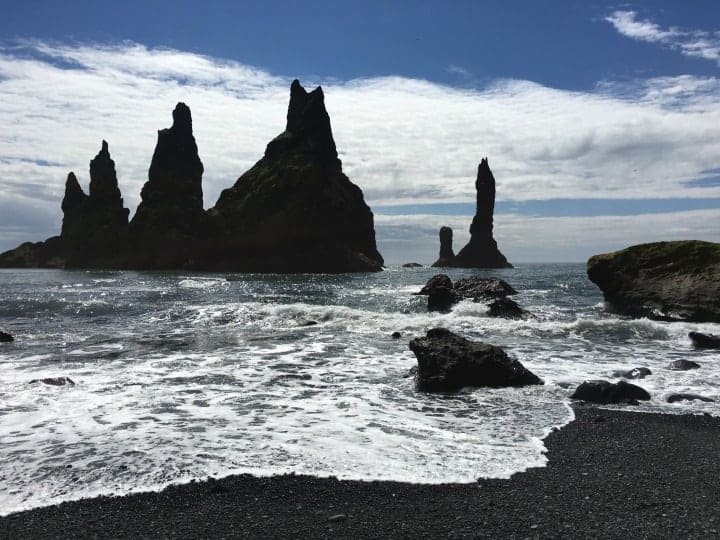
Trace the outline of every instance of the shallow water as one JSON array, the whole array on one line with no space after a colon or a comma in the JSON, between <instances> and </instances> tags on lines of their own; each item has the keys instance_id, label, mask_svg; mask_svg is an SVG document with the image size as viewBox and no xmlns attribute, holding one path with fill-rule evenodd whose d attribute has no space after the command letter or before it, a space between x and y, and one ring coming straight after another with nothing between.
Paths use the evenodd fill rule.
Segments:
<instances>
[{"instance_id":1,"label":"shallow water","mask_svg":"<svg viewBox=\"0 0 720 540\"><path fill-rule=\"evenodd\" d=\"M412 296L436 271L393 267L377 275L295 276L35 270L0 270L0 327L16 336L15 344L0 344L0 514L87 496L161 488L170 483L241 472L260 474L293 472L357 479L383 479L416 482L473 482L479 477L503 477L546 462L541 437L572 419L568 397L577 384L588 378L611 378L612 371L647 365L654 374L639 382L654 398L638 410L720 414L719 403L664 403L669 392L694 392L719 400L720 353L694 350L686 337L689 329L720 333L720 325L671 323L624 319L606 312L600 291L585 277L584 264L532 264L515 269L486 271L450 270L450 276L489 275L502 277L522 292L513 299L539 317L533 321L510 321L486 317L487 305L464 301L449 314L427 313L425 297ZM467 390L453 396L418 394L406 374L416 361L406 345L411 338L441 324L470 338L498 344L547 382L542 387ZM665 366L679 358L695 359L703 367L689 372L670 371ZM69 376L77 385L59 387L28 383L34 378ZM394 330L403 333L400 341L389 337Z\"/></svg>"}]
</instances>

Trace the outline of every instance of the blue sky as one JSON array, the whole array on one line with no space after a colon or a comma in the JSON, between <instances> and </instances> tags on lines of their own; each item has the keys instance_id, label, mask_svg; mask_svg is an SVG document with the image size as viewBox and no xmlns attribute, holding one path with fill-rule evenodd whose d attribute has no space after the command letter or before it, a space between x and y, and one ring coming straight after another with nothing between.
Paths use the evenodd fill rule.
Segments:
<instances>
[{"instance_id":1,"label":"blue sky","mask_svg":"<svg viewBox=\"0 0 720 540\"><path fill-rule=\"evenodd\" d=\"M212 206L218 193L260 157L267 141L282 129L289 80L298 76L309 86L322 83L346 172L363 190L376 215L378 241L387 261L435 258L437 227L447 223L456 227L456 249L466 239L472 207L475 166L487 155L499 184L495 237L513 260L582 260L595 252L650 240L692 237L720 241L720 2L505 2L202 2L155 1L97 2L5 2L0 21L0 118L6 127L0 141L0 250L26 239L39 240L59 230L59 206L65 174L72 169L87 183L87 164L103 137L110 141L126 203L134 211L152 151L156 130L166 126L175 100L185 100L192 107L201 157L205 164L205 205Z\"/></svg>"}]
</instances>

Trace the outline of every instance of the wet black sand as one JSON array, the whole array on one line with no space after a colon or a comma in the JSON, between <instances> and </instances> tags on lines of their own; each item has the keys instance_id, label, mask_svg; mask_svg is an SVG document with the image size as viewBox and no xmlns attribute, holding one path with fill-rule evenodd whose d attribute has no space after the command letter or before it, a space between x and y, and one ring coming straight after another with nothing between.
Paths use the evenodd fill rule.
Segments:
<instances>
[{"instance_id":1,"label":"wet black sand","mask_svg":"<svg viewBox=\"0 0 720 540\"><path fill-rule=\"evenodd\" d=\"M720 419L703 416L655 415L577 407L577 420L546 438L549 466L521 473L508 480L481 480L477 484L428 486L386 482L360 482L297 476L262 478L241 476L168 488L162 492L119 497L90 499L16 514L0 519L0 538L154 537L227 538L233 537L356 538L710 538L720 537Z\"/></svg>"}]
</instances>

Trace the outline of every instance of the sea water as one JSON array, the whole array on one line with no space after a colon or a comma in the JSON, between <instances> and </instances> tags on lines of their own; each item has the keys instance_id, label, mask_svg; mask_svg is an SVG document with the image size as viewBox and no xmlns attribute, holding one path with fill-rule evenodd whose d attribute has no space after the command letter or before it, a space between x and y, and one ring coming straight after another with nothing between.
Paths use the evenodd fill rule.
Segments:
<instances>
[{"instance_id":1,"label":"sea water","mask_svg":"<svg viewBox=\"0 0 720 540\"><path fill-rule=\"evenodd\" d=\"M671 323L627 319L610 313L580 264L529 264L506 270L446 270L452 279L474 275L503 277L521 293L513 298L537 318L517 321L488 317L486 304L464 300L448 314L428 313L425 296L413 296L436 270L393 267L376 274L313 275L207 274L96 271L0 270L0 328L15 335L16 342L0 346L0 514L89 496L159 489L168 484L236 473L267 475L292 472L349 479L388 480L425 483L473 482L482 477L502 478L546 462L542 440L552 429L573 419L569 396L583 379L612 378L612 371L647 366L653 374L638 383L652 394L653 400L632 409L655 412L720 414L720 403L665 403L669 392L694 392L720 401L720 353L694 350L686 336L690 330L720 333L720 325ZM408 372L416 362L407 342L437 326L502 347L545 381L545 386L499 389L468 389L452 395L418 393ZM702 368L681 373L666 368L675 359L693 359ZM29 381L50 377L69 377L76 385L52 386Z\"/></svg>"}]
</instances>

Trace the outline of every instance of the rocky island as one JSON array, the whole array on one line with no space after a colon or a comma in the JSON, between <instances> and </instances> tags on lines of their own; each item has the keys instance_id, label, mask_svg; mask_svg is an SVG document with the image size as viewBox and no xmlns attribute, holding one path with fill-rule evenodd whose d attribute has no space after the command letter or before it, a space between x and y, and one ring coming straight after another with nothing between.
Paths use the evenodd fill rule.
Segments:
<instances>
[{"instance_id":1,"label":"rocky island","mask_svg":"<svg viewBox=\"0 0 720 540\"><path fill-rule=\"evenodd\" d=\"M376 247L373 214L365 202L361 189L344 174L339 161L321 86L308 93L296 79L292 84L286 129L268 144L264 156L230 188L223 191L214 208L203 210L202 174L204 169L193 134L190 108L182 102L175 107L172 127L160 131L139 206L130 223L118 185L114 162L110 157L108 143L103 141L101 150L91 162L89 194L85 194L73 172L68 175L62 207L64 215L61 234L44 242L26 243L0 255L0 267L106 268L121 269L171 269L274 272L354 272L381 270L384 262Z\"/></svg>"},{"instance_id":2,"label":"rocky island","mask_svg":"<svg viewBox=\"0 0 720 540\"><path fill-rule=\"evenodd\" d=\"M493 236L493 221L495 198L495 180L486 158L483 158L479 166L475 184L477 197L476 210L470 229L471 238L467 245L461 249L459 253L455 256L452 246L452 229L443 226L440 230L440 249L439 258L432 266L437 267L484 268L509 268L513 267L499 250L496 241Z\"/></svg>"}]
</instances>

